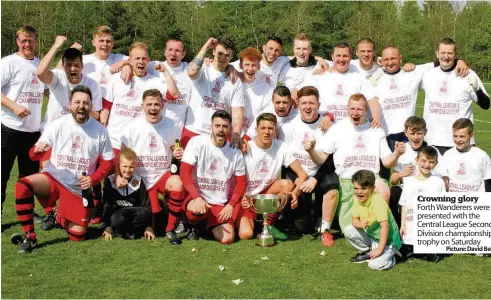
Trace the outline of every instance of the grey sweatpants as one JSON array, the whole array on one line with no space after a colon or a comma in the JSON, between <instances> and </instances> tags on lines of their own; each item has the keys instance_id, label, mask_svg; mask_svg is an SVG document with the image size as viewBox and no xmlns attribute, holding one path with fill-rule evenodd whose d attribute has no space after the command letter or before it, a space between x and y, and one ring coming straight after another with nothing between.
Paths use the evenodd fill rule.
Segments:
<instances>
[{"instance_id":1,"label":"grey sweatpants","mask_svg":"<svg viewBox=\"0 0 491 300\"><path fill-rule=\"evenodd\" d=\"M372 250L378 247L378 242L375 240L369 237L365 231L360 229L355 228L353 225L349 225L344 229L344 233L345 237L355 249L361 252ZM396 263L395 257L394 256L397 250L393 245L386 245L381 255L369 261L368 267L373 270L384 270L392 268Z\"/></svg>"}]
</instances>

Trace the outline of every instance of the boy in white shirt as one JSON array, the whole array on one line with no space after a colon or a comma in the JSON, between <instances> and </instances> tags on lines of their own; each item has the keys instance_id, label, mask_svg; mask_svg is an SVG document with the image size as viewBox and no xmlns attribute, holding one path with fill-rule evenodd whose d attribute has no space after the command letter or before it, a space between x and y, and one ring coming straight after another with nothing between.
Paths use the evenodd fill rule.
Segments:
<instances>
[{"instance_id":1,"label":"boy in white shirt","mask_svg":"<svg viewBox=\"0 0 491 300\"><path fill-rule=\"evenodd\" d=\"M490 156L484 151L477 147L471 145L471 141L474 135L474 127L470 119L462 118L454 122L453 127L453 138L455 146L443 154L443 162L444 168L443 172L448 178L450 192L491 192L491 163Z\"/></svg>"},{"instance_id":2,"label":"boy in white shirt","mask_svg":"<svg viewBox=\"0 0 491 300\"><path fill-rule=\"evenodd\" d=\"M398 204L403 188L404 179L405 177L418 175L419 171L416 163L417 151L428 144L423 140L427 132L425 120L421 117L417 116L413 116L406 119L404 126L405 128L404 133L408 140L405 146L405 152L398 160L392 171L390 182L392 184L391 189L391 197L389 205L394 216L400 226L400 209ZM444 176L441 173L440 168L443 164L440 164L434 169L432 174L440 177ZM438 151L438 161L442 161L442 156ZM432 147L436 149L436 147L430 146Z\"/></svg>"},{"instance_id":3,"label":"boy in white shirt","mask_svg":"<svg viewBox=\"0 0 491 300\"><path fill-rule=\"evenodd\" d=\"M442 258L437 254L433 254L417 255L413 254L413 246L416 241L415 214L417 201L417 196L421 194L437 192L445 192L446 188L445 183L442 178L431 174L438 163L438 159L439 153L437 149L431 146L424 145L417 152L416 162L418 169L418 174L404 178L404 187L399 202L401 209L401 221L400 232L403 244L401 252L408 258L413 257L419 257L427 259L429 261L437 262Z\"/></svg>"}]
</instances>

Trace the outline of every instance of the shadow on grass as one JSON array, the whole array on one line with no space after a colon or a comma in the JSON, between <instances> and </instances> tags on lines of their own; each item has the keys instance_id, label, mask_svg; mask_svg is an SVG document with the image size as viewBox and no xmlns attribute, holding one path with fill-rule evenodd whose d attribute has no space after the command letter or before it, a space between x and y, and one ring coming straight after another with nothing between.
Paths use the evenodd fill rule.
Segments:
<instances>
[{"instance_id":1,"label":"shadow on grass","mask_svg":"<svg viewBox=\"0 0 491 300\"><path fill-rule=\"evenodd\" d=\"M13 222L4 224L1 225L1 230L2 234L5 230L11 229L9 228L16 226L20 224L20 222L16 221L17 222Z\"/></svg>"},{"instance_id":2,"label":"shadow on grass","mask_svg":"<svg viewBox=\"0 0 491 300\"><path fill-rule=\"evenodd\" d=\"M70 239L68 237L65 237L61 238L57 238L53 240L51 240L44 242L38 244L37 249L40 249L50 245L58 244L59 243L66 242Z\"/></svg>"}]
</instances>

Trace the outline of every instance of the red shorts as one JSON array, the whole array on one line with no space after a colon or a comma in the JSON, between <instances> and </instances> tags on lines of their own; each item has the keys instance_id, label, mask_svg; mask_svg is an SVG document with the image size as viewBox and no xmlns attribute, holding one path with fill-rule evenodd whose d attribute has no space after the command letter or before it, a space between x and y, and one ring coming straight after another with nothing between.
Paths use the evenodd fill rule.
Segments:
<instances>
[{"instance_id":1,"label":"red shorts","mask_svg":"<svg viewBox=\"0 0 491 300\"><path fill-rule=\"evenodd\" d=\"M243 208L241 203L239 203L234 207L234 211L233 215L235 220L240 220L240 218L245 217L249 218L252 220L256 220L257 218L257 214L250 206L247 210Z\"/></svg>"},{"instance_id":2,"label":"red shorts","mask_svg":"<svg viewBox=\"0 0 491 300\"><path fill-rule=\"evenodd\" d=\"M39 173L44 175L48 178L50 191L49 194L48 199L38 199L43 207L55 206L58 199L59 199L58 209L56 219L59 224L66 228L68 222L72 222L85 228L88 227L90 213L90 209L84 207L83 204L81 195L78 195L68 190L49 173Z\"/></svg>"},{"instance_id":3,"label":"red shorts","mask_svg":"<svg viewBox=\"0 0 491 300\"><path fill-rule=\"evenodd\" d=\"M180 143L180 146L184 149L191 138L200 135L189 130L184 127L182 131Z\"/></svg>"},{"instance_id":4,"label":"red shorts","mask_svg":"<svg viewBox=\"0 0 491 300\"><path fill-rule=\"evenodd\" d=\"M43 155L39 161L39 164L41 169L43 168L42 165L44 162L49 161L51 156L52 150L52 148L49 148Z\"/></svg>"},{"instance_id":5,"label":"red shorts","mask_svg":"<svg viewBox=\"0 0 491 300\"><path fill-rule=\"evenodd\" d=\"M151 208L152 213L157 213L161 211L162 210L158 197L158 193L165 194L165 187L168 180L173 174L169 171L168 171L149 189L147 190L150 202Z\"/></svg>"},{"instance_id":6,"label":"red shorts","mask_svg":"<svg viewBox=\"0 0 491 300\"><path fill-rule=\"evenodd\" d=\"M206 220L207 225L207 229L210 229L219 225L228 223L234 226L235 221L237 217L237 213L240 211L236 208L241 204L237 203L234 208L231 219L221 222L220 223L218 215L225 206L220 205L216 205L210 204L211 206L204 215L197 215L187 210L187 205L192 199L189 195L186 199L183 204L183 208L186 213L186 217L191 224L196 224Z\"/></svg>"}]
</instances>

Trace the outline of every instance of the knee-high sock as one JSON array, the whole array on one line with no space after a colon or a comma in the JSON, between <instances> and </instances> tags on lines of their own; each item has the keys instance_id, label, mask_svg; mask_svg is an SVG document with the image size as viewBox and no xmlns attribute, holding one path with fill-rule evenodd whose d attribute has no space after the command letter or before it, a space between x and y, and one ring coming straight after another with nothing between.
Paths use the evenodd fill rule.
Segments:
<instances>
[{"instance_id":1,"label":"knee-high sock","mask_svg":"<svg viewBox=\"0 0 491 300\"><path fill-rule=\"evenodd\" d=\"M186 198L187 193L184 191L171 191L167 203L168 203L169 211L168 220L166 228L166 232L175 229L179 221L179 218L182 212L184 199Z\"/></svg>"},{"instance_id":2,"label":"knee-high sock","mask_svg":"<svg viewBox=\"0 0 491 300\"><path fill-rule=\"evenodd\" d=\"M34 232L33 214L34 212L34 198L32 190L32 185L30 181L24 178L18 180L15 186L16 204L16 209L17 217L25 234L35 241L36 235Z\"/></svg>"}]
</instances>

